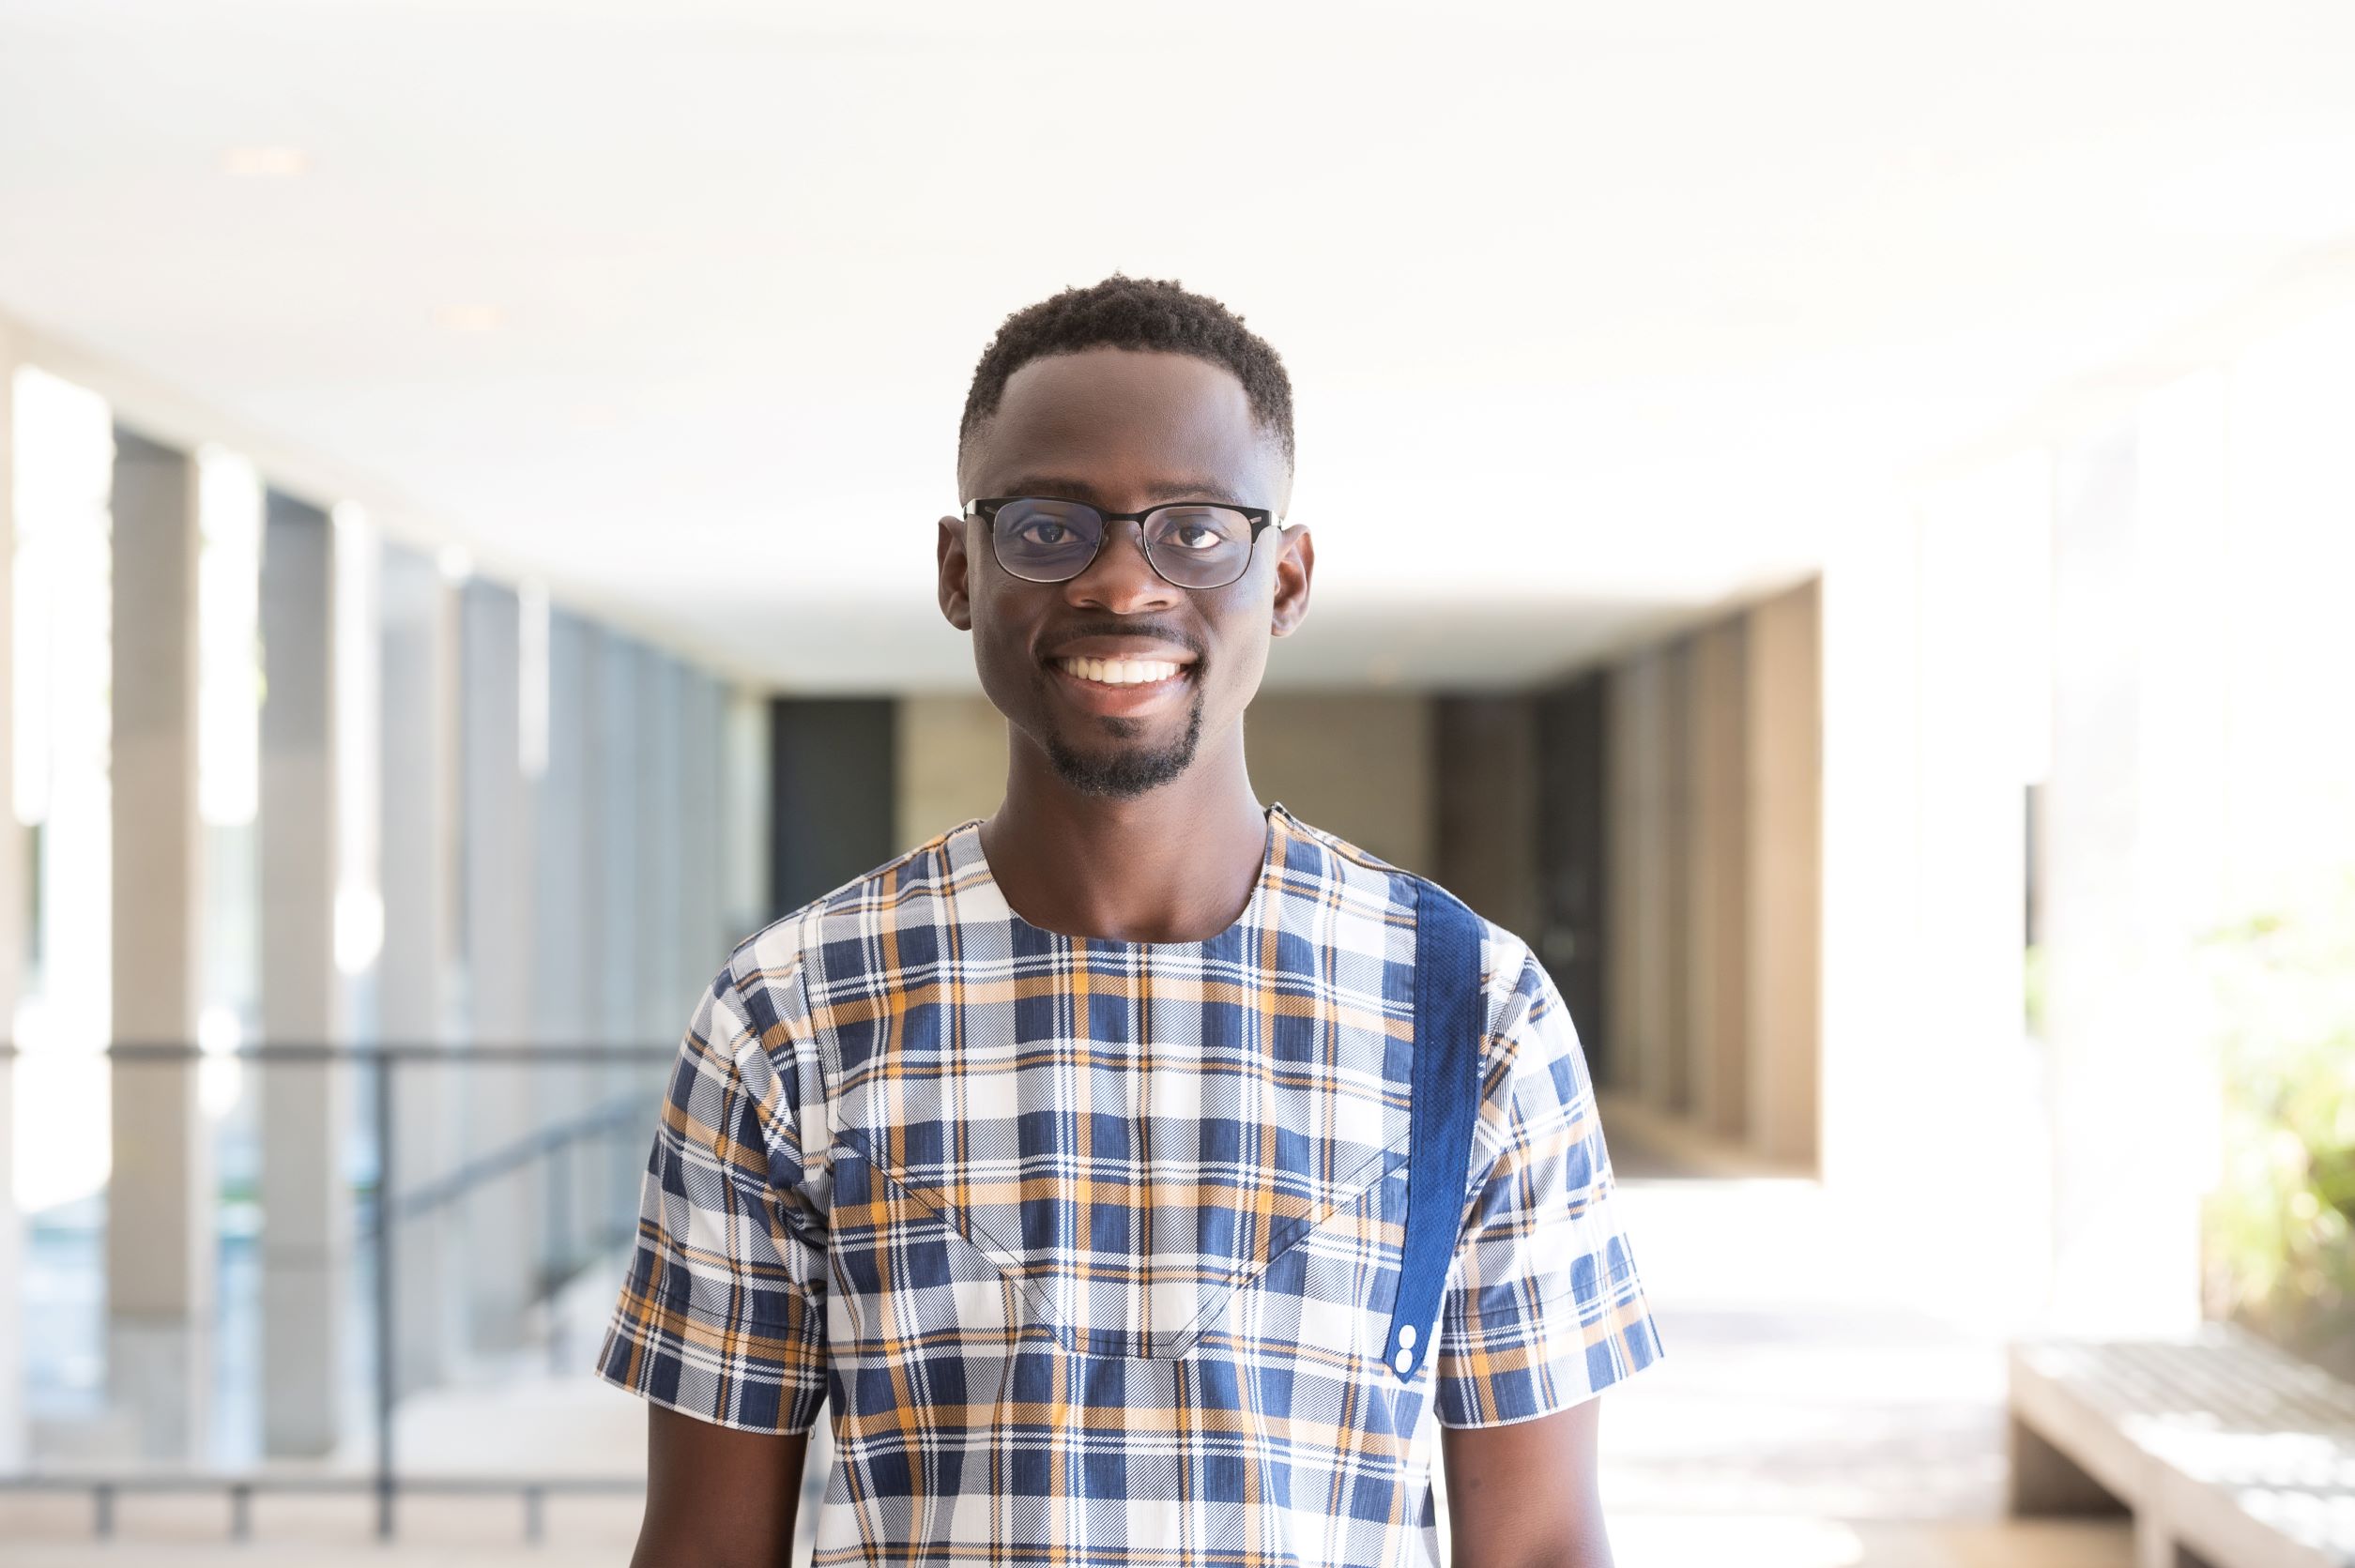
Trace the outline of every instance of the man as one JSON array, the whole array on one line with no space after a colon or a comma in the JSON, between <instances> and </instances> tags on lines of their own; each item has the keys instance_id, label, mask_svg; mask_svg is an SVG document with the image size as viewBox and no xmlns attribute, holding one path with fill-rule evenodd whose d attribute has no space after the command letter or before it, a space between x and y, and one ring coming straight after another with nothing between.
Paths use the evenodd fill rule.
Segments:
<instances>
[{"instance_id":1,"label":"man","mask_svg":"<svg viewBox=\"0 0 2355 1568\"><path fill-rule=\"evenodd\" d=\"M1167 283L1116 277L1012 315L979 362L964 413L956 470L962 511L940 521L938 598L1010 728L1003 803L776 922L738 948L690 1024L647 1177L638 1247L599 1366L651 1401L649 1497L636 1563L687 1568L788 1561L807 1433L826 1406L835 1452L815 1535L817 1563L1418 1564L1441 1560L1422 1414L1436 1409L1456 1564L1608 1564L1595 1493L1598 1392L1655 1360L1659 1347L1621 1229L1585 1063L1558 993L1520 939L1466 913L1464 963L1417 962L1418 907L1445 913L1445 894L1257 799L1246 771L1244 719L1270 651L1306 615L1315 557L1307 530L1284 525L1294 459L1290 384L1277 356L1221 305ZM1432 1322L1406 1313L1411 1151L1445 1030L1415 1013L1427 981L1462 997L1464 1159L1430 1187L1442 1211ZM1432 550L1461 548L1466 524L1437 507L1426 518Z\"/></svg>"}]
</instances>

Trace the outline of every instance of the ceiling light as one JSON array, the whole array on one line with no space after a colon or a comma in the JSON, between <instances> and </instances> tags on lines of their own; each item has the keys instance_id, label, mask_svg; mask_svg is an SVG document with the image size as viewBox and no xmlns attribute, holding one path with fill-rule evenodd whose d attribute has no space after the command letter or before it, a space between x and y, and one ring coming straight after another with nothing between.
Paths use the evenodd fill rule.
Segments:
<instances>
[{"instance_id":1,"label":"ceiling light","mask_svg":"<svg viewBox=\"0 0 2355 1568\"><path fill-rule=\"evenodd\" d=\"M236 177L252 178L283 178L299 175L307 172L308 159L299 149L282 146L248 146L230 149L222 156L222 172Z\"/></svg>"},{"instance_id":2,"label":"ceiling light","mask_svg":"<svg viewBox=\"0 0 2355 1568\"><path fill-rule=\"evenodd\" d=\"M497 306L482 304L445 307L436 313L436 322L445 329L460 332L489 332L502 326L503 313Z\"/></svg>"}]
</instances>

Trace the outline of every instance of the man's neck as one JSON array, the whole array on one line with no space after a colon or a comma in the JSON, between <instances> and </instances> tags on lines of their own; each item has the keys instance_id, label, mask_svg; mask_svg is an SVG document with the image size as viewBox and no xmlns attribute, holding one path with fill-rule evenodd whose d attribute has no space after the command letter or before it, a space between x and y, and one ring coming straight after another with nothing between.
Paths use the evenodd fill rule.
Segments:
<instances>
[{"instance_id":1,"label":"man's neck","mask_svg":"<svg viewBox=\"0 0 2355 1568\"><path fill-rule=\"evenodd\" d=\"M1067 935L1126 941L1182 942L1207 939L1231 926L1247 904L1264 860L1268 824L1245 769L1239 732L1227 746L1202 749L1183 777L1136 797L1119 799L1085 794L1065 783L1024 735L1014 732L1006 798L981 828L982 849L994 879L1015 911L1032 925Z\"/></svg>"}]
</instances>

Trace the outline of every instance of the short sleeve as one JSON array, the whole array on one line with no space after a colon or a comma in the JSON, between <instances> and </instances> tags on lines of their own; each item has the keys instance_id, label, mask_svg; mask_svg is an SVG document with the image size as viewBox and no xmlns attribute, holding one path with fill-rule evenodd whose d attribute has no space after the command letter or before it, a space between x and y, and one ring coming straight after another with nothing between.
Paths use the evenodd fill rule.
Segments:
<instances>
[{"instance_id":1,"label":"short sleeve","mask_svg":"<svg viewBox=\"0 0 2355 1568\"><path fill-rule=\"evenodd\" d=\"M823 1404L827 1364L825 1206L811 1199L821 1178L803 1158L801 1101L809 1087L795 1067L788 1030L775 1020L773 982L749 996L731 967L706 993L693 1016L673 1066L643 1184L635 1252L595 1367L601 1378L682 1413L743 1430L796 1435L811 1429ZM772 1050L786 1054L782 1072Z\"/></svg>"},{"instance_id":2,"label":"short sleeve","mask_svg":"<svg viewBox=\"0 0 2355 1568\"><path fill-rule=\"evenodd\" d=\"M1522 944L1497 932L1494 947L1515 979L1495 1008L1489 1042L1489 1071L1474 1156L1488 1166L1477 1180L1443 1302L1434 1398L1439 1420L1450 1427L1503 1424L1554 1414L1626 1378L1660 1358L1661 1348L1626 1232L1587 1067L1566 1007L1545 970Z\"/></svg>"}]
</instances>

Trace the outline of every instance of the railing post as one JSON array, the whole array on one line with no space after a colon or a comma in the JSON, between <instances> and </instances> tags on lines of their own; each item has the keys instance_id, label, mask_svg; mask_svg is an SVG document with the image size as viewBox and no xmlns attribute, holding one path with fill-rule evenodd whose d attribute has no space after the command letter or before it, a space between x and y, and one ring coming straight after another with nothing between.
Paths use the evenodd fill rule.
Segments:
<instances>
[{"instance_id":1,"label":"railing post","mask_svg":"<svg viewBox=\"0 0 2355 1568\"><path fill-rule=\"evenodd\" d=\"M393 1248L395 1157L391 1052L380 1044L375 1052L375 1113L377 1151L377 1198L374 1241L376 1295L375 1362L376 1388L375 1451L378 1507L376 1531L379 1539L390 1539L394 1533L394 1462L393 1406L396 1394L395 1367Z\"/></svg>"}]
</instances>

